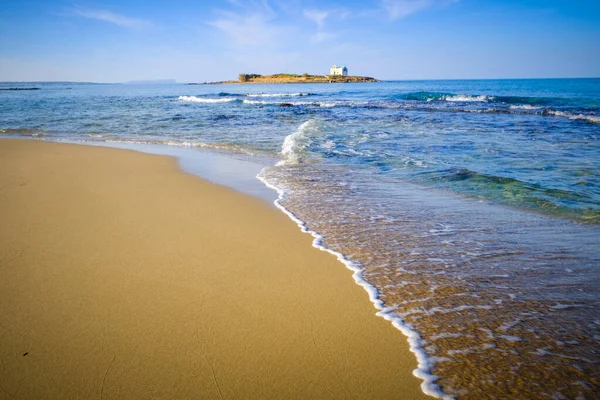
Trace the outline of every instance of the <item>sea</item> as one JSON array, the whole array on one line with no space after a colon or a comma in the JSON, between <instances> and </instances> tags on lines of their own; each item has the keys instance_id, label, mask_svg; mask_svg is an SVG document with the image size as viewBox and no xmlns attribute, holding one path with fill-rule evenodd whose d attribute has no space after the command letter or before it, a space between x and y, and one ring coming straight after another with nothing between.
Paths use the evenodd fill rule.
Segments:
<instances>
[{"instance_id":1,"label":"sea","mask_svg":"<svg viewBox=\"0 0 600 400\"><path fill-rule=\"evenodd\" d=\"M314 236L314 246L334 254L352 271L355 281L367 290L377 313L398 328L398 340L409 340L424 393L440 398L479 399L599 399L600 387L600 79L538 79L530 80L452 80L333 84L237 85L190 84L144 85L56 83L0 83L0 89L36 87L40 90L0 90L0 136L133 148L201 160L233 160L206 164L204 169L240 190L259 187L305 231ZM220 176L219 165L228 165Z\"/></svg>"}]
</instances>

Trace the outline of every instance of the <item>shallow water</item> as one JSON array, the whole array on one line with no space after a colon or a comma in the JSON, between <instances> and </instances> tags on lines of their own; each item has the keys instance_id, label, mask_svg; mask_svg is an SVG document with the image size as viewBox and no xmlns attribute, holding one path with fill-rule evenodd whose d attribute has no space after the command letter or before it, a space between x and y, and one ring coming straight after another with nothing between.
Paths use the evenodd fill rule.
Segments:
<instances>
[{"instance_id":1,"label":"shallow water","mask_svg":"<svg viewBox=\"0 0 600 400\"><path fill-rule=\"evenodd\" d=\"M358 266L366 283L373 286L384 310L413 337L414 352L428 361L420 366L422 373L434 373L439 379L425 375L425 390L436 395L449 394L464 398L594 398L600 389L600 312L600 79L566 80L434 81L330 85L179 85L157 86L38 84L41 90L29 92L0 92L0 128L3 135L87 142L167 145L172 147L218 149L258 165L277 159L260 172L260 179L281 190L280 204L320 237L323 245L339 253Z\"/></svg>"}]
</instances>

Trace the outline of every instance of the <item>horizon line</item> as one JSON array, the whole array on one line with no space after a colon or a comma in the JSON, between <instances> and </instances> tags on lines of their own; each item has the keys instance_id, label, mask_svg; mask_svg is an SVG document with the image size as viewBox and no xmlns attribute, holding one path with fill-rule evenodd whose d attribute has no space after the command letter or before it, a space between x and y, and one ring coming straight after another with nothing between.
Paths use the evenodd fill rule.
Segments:
<instances>
[{"instance_id":1,"label":"horizon line","mask_svg":"<svg viewBox=\"0 0 600 400\"><path fill-rule=\"evenodd\" d=\"M61 83L84 84L129 84L134 85L157 84L167 85L172 84L207 83L220 82L222 81L206 81L202 82L198 81L178 81L175 79L146 79L144 80L134 80L118 82L88 81L51 80L22 80L0 81L0 84L4 84L8 83L12 84L19 83ZM571 79L600 79L600 76L578 76L576 77L515 77L493 78L427 78L405 79L378 79L382 82L403 82L426 81L463 81L486 80L548 80Z\"/></svg>"}]
</instances>

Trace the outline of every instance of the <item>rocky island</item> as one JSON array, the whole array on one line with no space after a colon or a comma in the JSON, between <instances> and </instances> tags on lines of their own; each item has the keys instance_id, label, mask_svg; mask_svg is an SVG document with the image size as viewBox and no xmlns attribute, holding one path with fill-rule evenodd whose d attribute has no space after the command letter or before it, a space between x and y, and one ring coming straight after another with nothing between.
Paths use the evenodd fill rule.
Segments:
<instances>
[{"instance_id":1,"label":"rocky island","mask_svg":"<svg viewBox=\"0 0 600 400\"><path fill-rule=\"evenodd\" d=\"M301 75L295 74L277 74L264 76L259 74L246 74L244 73L239 75L238 80L232 80L216 82L211 82L206 84L286 84L309 83L343 83L366 82L379 82L379 80L371 77L357 76L327 75L310 75L306 73Z\"/></svg>"}]
</instances>

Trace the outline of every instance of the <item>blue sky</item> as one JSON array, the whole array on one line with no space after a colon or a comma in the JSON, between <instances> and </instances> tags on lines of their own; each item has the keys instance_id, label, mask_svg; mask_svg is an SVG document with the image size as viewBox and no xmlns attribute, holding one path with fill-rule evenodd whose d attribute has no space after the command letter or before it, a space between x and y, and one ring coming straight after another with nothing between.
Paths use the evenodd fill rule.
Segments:
<instances>
[{"instance_id":1,"label":"blue sky","mask_svg":"<svg viewBox=\"0 0 600 400\"><path fill-rule=\"evenodd\" d=\"M333 63L347 65L351 74L372 76L382 79L452 79L485 78L600 77L600 0L562 1L412 0L315 1L307 0L190 0L102 1L3 0L0 6L0 81L53 80L108 82L154 79L175 79L181 82L198 82L233 79L241 72L269 74L278 72L324 74Z\"/></svg>"}]
</instances>

